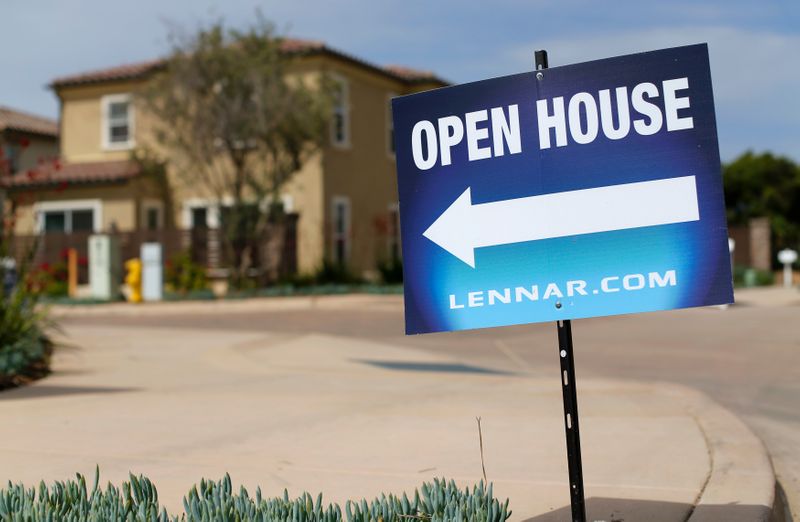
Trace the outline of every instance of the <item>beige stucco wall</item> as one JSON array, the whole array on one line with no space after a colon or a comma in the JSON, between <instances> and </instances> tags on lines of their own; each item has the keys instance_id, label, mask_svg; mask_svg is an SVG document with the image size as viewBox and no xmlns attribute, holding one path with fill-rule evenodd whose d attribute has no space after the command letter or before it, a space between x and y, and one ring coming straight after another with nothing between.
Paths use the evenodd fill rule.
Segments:
<instances>
[{"instance_id":1,"label":"beige stucco wall","mask_svg":"<svg viewBox=\"0 0 800 522\"><path fill-rule=\"evenodd\" d=\"M36 213L37 203L48 202L67 202L79 200L99 200L101 205L101 231L110 231L114 226L121 232L138 229L141 201L145 198L158 198L158 191L148 180L137 180L130 182L112 185L72 186L65 190L52 189L37 190L13 191L7 195L17 201L15 216L15 233L23 235L36 233Z\"/></svg>"},{"instance_id":2,"label":"beige stucco wall","mask_svg":"<svg viewBox=\"0 0 800 522\"><path fill-rule=\"evenodd\" d=\"M56 138L45 138L29 135L29 146L21 150L19 158L19 171L27 171L28 169L35 168L40 160L50 160L59 156L58 143Z\"/></svg>"},{"instance_id":3,"label":"beige stucco wall","mask_svg":"<svg viewBox=\"0 0 800 522\"><path fill-rule=\"evenodd\" d=\"M323 183L322 156L318 153L306 163L300 171L290 180L285 189L284 193L290 197L292 202L292 210L299 213L299 218L297 226L297 244L298 270L302 273L311 273L319 267L324 257L325 247L323 230L324 226L323 201L324 196Z\"/></svg>"},{"instance_id":4,"label":"beige stucco wall","mask_svg":"<svg viewBox=\"0 0 800 522\"><path fill-rule=\"evenodd\" d=\"M130 150L111 150L102 148L102 98L108 95L133 93L142 86L142 82L114 82L88 86L73 86L60 89L58 93L62 101L61 121L61 153L66 162L84 162L118 160L130 158ZM135 109L134 114L134 142L138 143L142 137L142 130L147 128L146 115Z\"/></svg>"},{"instance_id":5,"label":"beige stucco wall","mask_svg":"<svg viewBox=\"0 0 800 522\"><path fill-rule=\"evenodd\" d=\"M17 147L18 154L17 167L17 172L23 172L36 167L40 161L53 159L59 156L58 145L58 139L55 137L46 137L39 135L15 132L10 135L0 134L0 147L4 146L6 142L13 144ZM28 141L27 147L23 148L18 145L20 140L24 138Z\"/></svg>"},{"instance_id":6,"label":"beige stucco wall","mask_svg":"<svg viewBox=\"0 0 800 522\"><path fill-rule=\"evenodd\" d=\"M346 79L349 93L350 147L342 148L331 145L325 149L323 164L324 175L325 231L326 250L329 258L334 258L333 231L333 199L342 196L349 198L351 211L350 240L351 244L349 265L353 272L360 275L374 272L377 262L388 257L388 239L376 223L387 218L390 206L396 204L398 199L394 158L389 149L389 107L391 94L402 94L402 85L343 64L334 68L333 72Z\"/></svg>"}]
</instances>

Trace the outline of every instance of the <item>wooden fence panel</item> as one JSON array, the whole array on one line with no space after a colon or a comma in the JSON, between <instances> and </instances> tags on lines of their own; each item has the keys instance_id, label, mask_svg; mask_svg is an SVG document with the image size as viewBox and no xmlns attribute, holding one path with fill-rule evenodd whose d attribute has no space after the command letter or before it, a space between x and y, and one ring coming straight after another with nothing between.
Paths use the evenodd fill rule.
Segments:
<instances>
[{"instance_id":1,"label":"wooden fence panel","mask_svg":"<svg viewBox=\"0 0 800 522\"><path fill-rule=\"evenodd\" d=\"M180 253L187 252L192 260L216 274L225 274L227 266L222 240L217 229L198 228L189 230L170 229L118 232L114 234L119 242L122 262L140 256L141 244L148 242L156 242L162 244L162 253L165 263L173 259ZM287 215L281 223L270 225L265 232L264 236L253 248L252 264L257 278L262 282L273 282L293 275L297 269L297 214ZM91 233L85 232L69 233L51 233L36 235L19 235L12 238L11 253L20 263L33 250L32 262L35 267L45 264L53 265L66 260L67 250L73 248L77 249L79 261L79 284L88 284L88 240Z\"/></svg>"}]
</instances>

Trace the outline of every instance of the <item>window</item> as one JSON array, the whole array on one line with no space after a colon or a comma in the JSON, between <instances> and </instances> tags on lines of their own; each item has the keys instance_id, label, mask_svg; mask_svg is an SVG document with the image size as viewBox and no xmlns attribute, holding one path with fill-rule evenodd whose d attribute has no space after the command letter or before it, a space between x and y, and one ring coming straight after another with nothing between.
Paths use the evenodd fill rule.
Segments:
<instances>
[{"instance_id":1,"label":"window","mask_svg":"<svg viewBox=\"0 0 800 522\"><path fill-rule=\"evenodd\" d=\"M207 218L208 210L206 207L191 207L191 221L190 226L192 229L199 228L208 228L208 222Z\"/></svg>"},{"instance_id":2,"label":"window","mask_svg":"<svg viewBox=\"0 0 800 522\"><path fill-rule=\"evenodd\" d=\"M333 198L332 210L333 232L333 261L339 265L344 265L348 262L350 246L349 242L350 228L350 202L348 198L341 196L337 196Z\"/></svg>"},{"instance_id":3,"label":"window","mask_svg":"<svg viewBox=\"0 0 800 522\"><path fill-rule=\"evenodd\" d=\"M10 174L16 173L19 169L19 161L20 149L19 145L9 143L4 146L3 154L4 158L7 162L8 169L7 173Z\"/></svg>"},{"instance_id":4,"label":"window","mask_svg":"<svg viewBox=\"0 0 800 522\"><path fill-rule=\"evenodd\" d=\"M151 231L156 230L160 228L160 213L158 208L152 207L147 207L145 214L145 221L146 229Z\"/></svg>"},{"instance_id":5,"label":"window","mask_svg":"<svg viewBox=\"0 0 800 522\"><path fill-rule=\"evenodd\" d=\"M94 225L94 214L92 209L88 209L86 210L73 210L69 213L71 220L71 231L74 232L80 231L81 232L89 232L93 231Z\"/></svg>"},{"instance_id":6,"label":"window","mask_svg":"<svg viewBox=\"0 0 800 522\"><path fill-rule=\"evenodd\" d=\"M231 209L234 203L233 198L224 195L221 200L212 198L191 198L183 201L180 219L181 226L186 229L201 228L217 229L225 226L226 222L230 219ZM269 212L270 208L271 197L265 197L259 204L251 200L243 203L244 207L243 213L239 215L244 217L243 226L249 226L254 227L260 215ZM294 212L293 198L289 195L281 195L280 200L285 212Z\"/></svg>"},{"instance_id":7,"label":"window","mask_svg":"<svg viewBox=\"0 0 800 522\"><path fill-rule=\"evenodd\" d=\"M163 202L157 199L144 199L141 204L140 228L149 231L158 230L164 227L164 215Z\"/></svg>"},{"instance_id":8,"label":"window","mask_svg":"<svg viewBox=\"0 0 800 522\"><path fill-rule=\"evenodd\" d=\"M336 77L335 80L334 102L333 109L331 135L331 140L334 146L345 148L350 146L349 97L349 90L348 85L345 79L341 77Z\"/></svg>"},{"instance_id":9,"label":"window","mask_svg":"<svg viewBox=\"0 0 800 522\"><path fill-rule=\"evenodd\" d=\"M103 148L112 150L119 149L127 149L132 148L134 144L133 133L133 108L130 94L104 96L102 99L103 121L102 137L103 139Z\"/></svg>"},{"instance_id":10,"label":"window","mask_svg":"<svg viewBox=\"0 0 800 522\"><path fill-rule=\"evenodd\" d=\"M397 97L396 93L390 93L387 98L386 120L387 136L387 151L390 157L394 159L395 153L395 144L392 111L392 98Z\"/></svg>"},{"instance_id":11,"label":"window","mask_svg":"<svg viewBox=\"0 0 800 522\"><path fill-rule=\"evenodd\" d=\"M256 203L243 203L234 214L234 205L224 205L220 208L219 215L219 222L226 234L232 234L236 238L243 238L248 236L256 229L262 210ZM238 223L232 223L234 217Z\"/></svg>"},{"instance_id":12,"label":"window","mask_svg":"<svg viewBox=\"0 0 800 522\"><path fill-rule=\"evenodd\" d=\"M59 233L90 232L99 231L101 205L99 200L70 200L66 201L43 202L34 204L34 210L37 216L38 230L44 233Z\"/></svg>"},{"instance_id":13,"label":"window","mask_svg":"<svg viewBox=\"0 0 800 522\"><path fill-rule=\"evenodd\" d=\"M44 212L44 232L47 233L56 232L60 233L67 232L66 216L67 212L61 211Z\"/></svg>"}]
</instances>

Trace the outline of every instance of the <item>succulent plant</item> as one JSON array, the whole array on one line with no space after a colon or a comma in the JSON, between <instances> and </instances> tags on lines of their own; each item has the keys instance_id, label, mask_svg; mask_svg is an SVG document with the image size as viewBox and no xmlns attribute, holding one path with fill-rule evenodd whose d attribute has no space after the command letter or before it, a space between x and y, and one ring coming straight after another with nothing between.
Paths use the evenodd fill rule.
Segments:
<instances>
[{"instance_id":1,"label":"succulent plant","mask_svg":"<svg viewBox=\"0 0 800 522\"><path fill-rule=\"evenodd\" d=\"M370 502L366 500L346 502L344 513L339 505L323 503L322 493L315 498L306 492L293 500L285 489L281 497L264 498L259 487L252 498L244 487L235 492L229 475L218 481L201 480L183 499L184 514L171 515L159 504L157 488L147 477L130 474L128 481L119 488L109 483L104 490L99 487L99 469L96 469L93 486L89 491L84 475L77 474L75 480L56 482L49 487L43 482L36 488L27 488L21 484L9 483L6 489L0 489L0 521L5 522L283 522L404 522L416 520L434 522L469 522L474 521L503 522L509 518L508 499L502 504L493 497L492 485L485 486L483 482L471 488L459 489L454 482L436 478L432 483L425 483L410 497L383 494Z\"/></svg>"}]
</instances>

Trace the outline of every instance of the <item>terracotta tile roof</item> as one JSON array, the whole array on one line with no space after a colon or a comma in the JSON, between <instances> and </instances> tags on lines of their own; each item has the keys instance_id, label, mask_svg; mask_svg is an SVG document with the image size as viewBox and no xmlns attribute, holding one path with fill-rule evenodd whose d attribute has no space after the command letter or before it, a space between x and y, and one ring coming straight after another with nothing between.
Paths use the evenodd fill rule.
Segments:
<instances>
[{"instance_id":1,"label":"terracotta tile roof","mask_svg":"<svg viewBox=\"0 0 800 522\"><path fill-rule=\"evenodd\" d=\"M424 81L435 81L442 82L442 80L435 75L432 71L414 69L409 67L397 65L390 65L385 67L386 70L395 75L407 81L413 82Z\"/></svg>"},{"instance_id":2,"label":"terracotta tile roof","mask_svg":"<svg viewBox=\"0 0 800 522\"><path fill-rule=\"evenodd\" d=\"M289 53L298 52L318 51L327 48L324 42L316 40L312 40L293 38L284 38L281 43L281 49L285 52Z\"/></svg>"},{"instance_id":3,"label":"terracotta tile roof","mask_svg":"<svg viewBox=\"0 0 800 522\"><path fill-rule=\"evenodd\" d=\"M90 71L73 75L65 76L54 79L51 83L51 87L56 87L113 81L133 79L143 77L159 68L164 66L165 61L161 59L133 63L107 68Z\"/></svg>"},{"instance_id":4,"label":"terracotta tile roof","mask_svg":"<svg viewBox=\"0 0 800 522\"><path fill-rule=\"evenodd\" d=\"M138 164L128 160L78 163L63 163L59 160L51 160L39 164L36 168L23 172L16 173L9 177L0 180L0 184L9 188L21 188L44 187L53 185L65 187L74 184L80 184L110 182L126 180L138 176L141 172Z\"/></svg>"},{"instance_id":5,"label":"terracotta tile roof","mask_svg":"<svg viewBox=\"0 0 800 522\"><path fill-rule=\"evenodd\" d=\"M0 106L0 131L11 130L36 134L47 136L57 137L59 131L57 122L53 120L2 106Z\"/></svg>"},{"instance_id":6,"label":"terracotta tile roof","mask_svg":"<svg viewBox=\"0 0 800 522\"><path fill-rule=\"evenodd\" d=\"M327 54L356 64L405 83L413 83L421 81L434 81L446 86L447 82L439 78L431 72L415 70L407 67L394 66L383 68L338 50L329 47L322 41L291 38L284 38L281 44L282 50L288 54ZM50 87L55 88L67 86L142 78L165 65L166 59L158 59L144 62L134 63L57 78L51 82Z\"/></svg>"}]
</instances>

